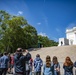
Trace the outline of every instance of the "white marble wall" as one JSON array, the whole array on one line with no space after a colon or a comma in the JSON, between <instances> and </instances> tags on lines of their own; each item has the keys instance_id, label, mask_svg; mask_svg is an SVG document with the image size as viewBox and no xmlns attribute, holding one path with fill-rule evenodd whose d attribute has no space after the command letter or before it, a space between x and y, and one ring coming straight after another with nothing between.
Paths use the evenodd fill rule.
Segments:
<instances>
[{"instance_id":1,"label":"white marble wall","mask_svg":"<svg viewBox=\"0 0 76 75\"><path fill-rule=\"evenodd\" d=\"M69 45L76 45L76 36L75 32L71 31L73 32L67 32L66 34L66 38L69 39Z\"/></svg>"},{"instance_id":2,"label":"white marble wall","mask_svg":"<svg viewBox=\"0 0 76 75\"><path fill-rule=\"evenodd\" d=\"M59 45L57 46L61 46L61 40L63 42L62 46L67 45L69 45L69 40L65 38L59 38Z\"/></svg>"}]
</instances>

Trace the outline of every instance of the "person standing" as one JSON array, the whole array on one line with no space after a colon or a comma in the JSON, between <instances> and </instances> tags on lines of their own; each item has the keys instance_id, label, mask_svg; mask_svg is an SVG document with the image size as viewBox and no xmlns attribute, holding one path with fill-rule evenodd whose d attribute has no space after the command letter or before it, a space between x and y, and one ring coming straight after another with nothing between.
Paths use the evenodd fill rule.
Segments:
<instances>
[{"instance_id":1,"label":"person standing","mask_svg":"<svg viewBox=\"0 0 76 75\"><path fill-rule=\"evenodd\" d=\"M53 71L53 75L60 75L60 65L56 56L54 56L52 61Z\"/></svg>"},{"instance_id":2,"label":"person standing","mask_svg":"<svg viewBox=\"0 0 76 75\"><path fill-rule=\"evenodd\" d=\"M29 55L24 56L22 53L22 48L17 48L16 53L14 57L14 63L15 75L26 75L25 72L25 61L26 61L30 60L31 56Z\"/></svg>"},{"instance_id":3,"label":"person standing","mask_svg":"<svg viewBox=\"0 0 76 75\"><path fill-rule=\"evenodd\" d=\"M3 55L3 53L0 53L0 75L1 75L1 69L2 71L1 64L1 58Z\"/></svg>"},{"instance_id":4,"label":"person standing","mask_svg":"<svg viewBox=\"0 0 76 75\"><path fill-rule=\"evenodd\" d=\"M76 60L74 63L75 71L75 75L76 75Z\"/></svg>"},{"instance_id":5,"label":"person standing","mask_svg":"<svg viewBox=\"0 0 76 75\"><path fill-rule=\"evenodd\" d=\"M42 59L41 59L39 54L37 54L35 59L34 62L34 71L35 73L33 74L37 75L41 75L41 67L43 66L43 62Z\"/></svg>"},{"instance_id":6,"label":"person standing","mask_svg":"<svg viewBox=\"0 0 76 75\"><path fill-rule=\"evenodd\" d=\"M30 71L31 65L30 66L31 61L29 60L26 61L25 59L25 69L26 75L30 75ZM27 55L31 56L31 55L28 50L24 50L26 51L26 56L29 56ZM31 59L31 58L30 57L30 59Z\"/></svg>"},{"instance_id":7,"label":"person standing","mask_svg":"<svg viewBox=\"0 0 76 75\"><path fill-rule=\"evenodd\" d=\"M29 62L30 66L30 75L32 75L33 65L33 61L32 56Z\"/></svg>"},{"instance_id":8,"label":"person standing","mask_svg":"<svg viewBox=\"0 0 76 75\"><path fill-rule=\"evenodd\" d=\"M70 58L71 57L66 57L65 61L63 65L64 73L64 75L73 75L73 63Z\"/></svg>"},{"instance_id":9,"label":"person standing","mask_svg":"<svg viewBox=\"0 0 76 75\"><path fill-rule=\"evenodd\" d=\"M12 54L8 53L9 62L8 67L8 72L10 75L11 71L11 55Z\"/></svg>"},{"instance_id":10,"label":"person standing","mask_svg":"<svg viewBox=\"0 0 76 75\"><path fill-rule=\"evenodd\" d=\"M53 75L52 70L53 69L51 64L51 60L50 56L47 56L46 58L46 62L43 67L43 75Z\"/></svg>"},{"instance_id":11,"label":"person standing","mask_svg":"<svg viewBox=\"0 0 76 75\"><path fill-rule=\"evenodd\" d=\"M11 56L11 60L10 64L11 62L10 67L10 73L13 74L13 70L14 64L14 54L12 54Z\"/></svg>"},{"instance_id":12,"label":"person standing","mask_svg":"<svg viewBox=\"0 0 76 75\"><path fill-rule=\"evenodd\" d=\"M6 52L5 52L3 56L1 58L1 67L2 71L1 69L1 75L6 75L8 68L9 59L7 55L9 54Z\"/></svg>"},{"instance_id":13,"label":"person standing","mask_svg":"<svg viewBox=\"0 0 76 75\"><path fill-rule=\"evenodd\" d=\"M25 62L26 66L25 64L26 70L25 68L26 74L27 75L32 75L33 63L33 59L31 58L30 60Z\"/></svg>"}]
</instances>

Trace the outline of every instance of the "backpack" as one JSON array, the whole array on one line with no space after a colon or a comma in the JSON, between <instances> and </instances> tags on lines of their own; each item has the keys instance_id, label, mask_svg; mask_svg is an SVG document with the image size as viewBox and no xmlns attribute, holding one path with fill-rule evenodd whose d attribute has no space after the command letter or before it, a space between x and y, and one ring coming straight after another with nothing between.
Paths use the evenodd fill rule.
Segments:
<instances>
[{"instance_id":1,"label":"backpack","mask_svg":"<svg viewBox=\"0 0 76 75\"><path fill-rule=\"evenodd\" d=\"M41 59L37 60L34 61L34 66L36 71L41 71L41 68L43 64Z\"/></svg>"}]
</instances>

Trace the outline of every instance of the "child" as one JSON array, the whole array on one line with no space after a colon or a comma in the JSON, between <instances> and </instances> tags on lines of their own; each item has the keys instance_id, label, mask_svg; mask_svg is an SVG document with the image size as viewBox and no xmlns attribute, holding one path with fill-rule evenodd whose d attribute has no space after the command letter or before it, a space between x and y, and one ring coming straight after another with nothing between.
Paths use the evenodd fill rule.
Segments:
<instances>
[{"instance_id":1,"label":"child","mask_svg":"<svg viewBox=\"0 0 76 75\"><path fill-rule=\"evenodd\" d=\"M35 75L41 75L41 68L43 64L43 63L42 59L41 59L39 54L37 54L35 59L34 62L34 67Z\"/></svg>"},{"instance_id":2,"label":"child","mask_svg":"<svg viewBox=\"0 0 76 75\"><path fill-rule=\"evenodd\" d=\"M53 75L60 75L60 65L56 56L54 56L52 61L53 69Z\"/></svg>"},{"instance_id":3,"label":"child","mask_svg":"<svg viewBox=\"0 0 76 75\"><path fill-rule=\"evenodd\" d=\"M43 67L43 75L52 75L52 71L51 60L50 56L47 56L46 58L46 62L44 66Z\"/></svg>"},{"instance_id":4,"label":"child","mask_svg":"<svg viewBox=\"0 0 76 75\"><path fill-rule=\"evenodd\" d=\"M73 75L73 63L70 58L71 57L66 57L65 61L63 65L64 71L64 75Z\"/></svg>"}]
</instances>

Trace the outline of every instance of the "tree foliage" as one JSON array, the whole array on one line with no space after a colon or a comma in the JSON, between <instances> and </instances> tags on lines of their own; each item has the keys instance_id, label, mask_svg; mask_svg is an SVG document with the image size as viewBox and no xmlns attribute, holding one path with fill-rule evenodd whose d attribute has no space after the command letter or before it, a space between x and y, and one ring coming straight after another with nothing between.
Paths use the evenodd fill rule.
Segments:
<instances>
[{"instance_id":1,"label":"tree foliage","mask_svg":"<svg viewBox=\"0 0 76 75\"><path fill-rule=\"evenodd\" d=\"M58 45L58 42L53 41L55 40L51 40L46 36L44 36L38 35L38 40L41 45L43 45L43 47L47 47L56 46Z\"/></svg>"},{"instance_id":2,"label":"tree foliage","mask_svg":"<svg viewBox=\"0 0 76 75\"><path fill-rule=\"evenodd\" d=\"M14 16L10 15L6 12L4 11L0 11L0 50L2 51L6 51L13 52L17 49L16 48L20 47L25 48L33 47L33 45L37 45L37 32L35 28L28 24L26 20L22 17L18 16Z\"/></svg>"},{"instance_id":3,"label":"tree foliage","mask_svg":"<svg viewBox=\"0 0 76 75\"><path fill-rule=\"evenodd\" d=\"M0 51L2 52L6 51L11 52L15 52L15 50L19 47L21 47L25 49L26 48L38 47L38 42L39 40L44 47L55 46L58 44L52 40L48 40L50 39L47 37L37 35L37 31L33 26L28 24L27 20L25 19L21 16L13 16L6 12L7 11L0 10Z\"/></svg>"}]
</instances>

